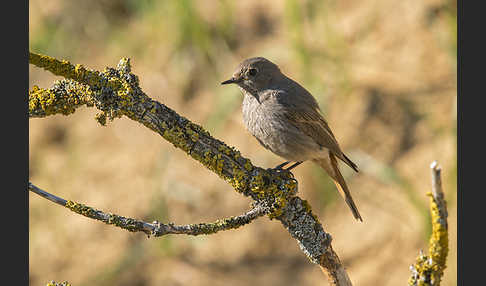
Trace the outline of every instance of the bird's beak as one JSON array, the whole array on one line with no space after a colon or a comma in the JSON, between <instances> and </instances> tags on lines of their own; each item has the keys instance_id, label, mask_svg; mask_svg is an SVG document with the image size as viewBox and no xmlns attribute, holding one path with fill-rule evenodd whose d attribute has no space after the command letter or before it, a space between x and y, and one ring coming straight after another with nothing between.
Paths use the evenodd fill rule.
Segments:
<instances>
[{"instance_id":1,"label":"bird's beak","mask_svg":"<svg viewBox=\"0 0 486 286\"><path fill-rule=\"evenodd\" d=\"M221 85L236 83L237 81L236 79L232 78L231 79L221 82Z\"/></svg>"}]
</instances>

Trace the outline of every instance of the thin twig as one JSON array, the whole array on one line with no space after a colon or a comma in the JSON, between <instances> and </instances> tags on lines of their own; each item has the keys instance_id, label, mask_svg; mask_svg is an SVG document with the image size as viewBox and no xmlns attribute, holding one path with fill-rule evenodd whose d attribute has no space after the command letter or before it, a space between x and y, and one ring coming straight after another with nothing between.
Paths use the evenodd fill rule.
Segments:
<instances>
[{"instance_id":1,"label":"thin twig","mask_svg":"<svg viewBox=\"0 0 486 286\"><path fill-rule=\"evenodd\" d=\"M150 236L158 237L170 234L180 234L193 235L212 234L221 231L235 229L249 223L257 218L268 214L269 209L261 206L255 206L245 214L220 220L213 223L204 223L184 225L164 224L157 221L150 223L135 219L125 217L114 214L104 212L85 205L64 199L51 194L41 189L29 182L29 190L57 204L64 206L72 211L87 217L104 222L104 223L114 225L132 232L143 232Z\"/></svg>"},{"instance_id":2,"label":"thin twig","mask_svg":"<svg viewBox=\"0 0 486 286\"><path fill-rule=\"evenodd\" d=\"M49 200L62 206L65 206L67 202L67 201L61 198L44 191L31 183L30 181L29 184L29 190Z\"/></svg>"}]
</instances>

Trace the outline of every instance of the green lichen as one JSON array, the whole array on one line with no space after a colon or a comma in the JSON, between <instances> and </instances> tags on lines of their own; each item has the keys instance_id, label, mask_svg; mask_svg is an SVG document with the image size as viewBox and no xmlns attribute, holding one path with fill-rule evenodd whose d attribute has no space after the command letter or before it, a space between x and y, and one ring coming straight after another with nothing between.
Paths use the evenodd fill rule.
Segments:
<instances>
[{"instance_id":1,"label":"green lichen","mask_svg":"<svg viewBox=\"0 0 486 286\"><path fill-rule=\"evenodd\" d=\"M155 115L157 114L157 107L154 103L151 108L150 107L149 112ZM162 128L166 128L168 127L164 127ZM162 123L165 124L165 122Z\"/></svg>"},{"instance_id":2,"label":"green lichen","mask_svg":"<svg viewBox=\"0 0 486 286\"><path fill-rule=\"evenodd\" d=\"M101 124L102 126L106 126L106 114L103 112L99 113L95 115L95 120Z\"/></svg>"},{"instance_id":3,"label":"green lichen","mask_svg":"<svg viewBox=\"0 0 486 286\"><path fill-rule=\"evenodd\" d=\"M187 136L188 135L192 142L197 142L199 139L199 134L192 129L190 125L191 124L187 124L185 128L186 132Z\"/></svg>"},{"instance_id":4,"label":"green lichen","mask_svg":"<svg viewBox=\"0 0 486 286\"><path fill-rule=\"evenodd\" d=\"M194 144L200 140L200 134L204 134L202 128L193 123L187 122L182 128L178 125L169 126L164 121L160 127L162 127L161 135L176 147L181 149L189 155L220 176L224 178L226 177L223 175L224 159L221 153L214 153L209 150L205 150L204 154L200 154L197 152L191 152Z\"/></svg>"},{"instance_id":5,"label":"green lichen","mask_svg":"<svg viewBox=\"0 0 486 286\"><path fill-rule=\"evenodd\" d=\"M130 218L128 218L114 214L105 214L102 212L90 207L83 204L78 203L71 201L67 201L65 206L72 211L87 217L101 221L107 224L114 225L132 232L135 232L143 230L143 222Z\"/></svg>"},{"instance_id":6,"label":"green lichen","mask_svg":"<svg viewBox=\"0 0 486 286\"><path fill-rule=\"evenodd\" d=\"M302 200L302 205L304 206L305 210L307 213L311 213L311 207L307 200Z\"/></svg>"},{"instance_id":7,"label":"green lichen","mask_svg":"<svg viewBox=\"0 0 486 286\"><path fill-rule=\"evenodd\" d=\"M312 209L310 204L309 204L307 200L302 200L302 203L305 209L306 213L310 214L316 221L319 221L318 217L313 213L312 214Z\"/></svg>"},{"instance_id":8,"label":"green lichen","mask_svg":"<svg viewBox=\"0 0 486 286\"><path fill-rule=\"evenodd\" d=\"M189 121L187 121L186 125L187 127L204 136L210 136L210 133L202 127L201 126L196 124Z\"/></svg>"},{"instance_id":9,"label":"green lichen","mask_svg":"<svg viewBox=\"0 0 486 286\"><path fill-rule=\"evenodd\" d=\"M130 218L123 217L115 214L109 214L108 220L104 222L108 224L114 225L127 230L131 232L136 232L141 230L142 228L141 222L137 220Z\"/></svg>"},{"instance_id":10,"label":"green lichen","mask_svg":"<svg viewBox=\"0 0 486 286\"><path fill-rule=\"evenodd\" d=\"M265 183L263 177L261 173L259 173L252 177L252 183L251 190L253 193L262 194L264 194L263 193L265 189Z\"/></svg>"},{"instance_id":11,"label":"green lichen","mask_svg":"<svg viewBox=\"0 0 486 286\"><path fill-rule=\"evenodd\" d=\"M170 128L165 128L162 134L163 137L174 145L174 146L183 150L187 153L190 149L190 145L188 143L187 145L186 133L178 126L176 125Z\"/></svg>"},{"instance_id":12,"label":"green lichen","mask_svg":"<svg viewBox=\"0 0 486 286\"><path fill-rule=\"evenodd\" d=\"M272 210L270 214L268 215L270 219L274 219L280 217L283 213L283 211L286 206L288 202L288 201L286 198L282 197L276 197L275 202L272 206Z\"/></svg>"},{"instance_id":13,"label":"green lichen","mask_svg":"<svg viewBox=\"0 0 486 286\"><path fill-rule=\"evenodd\" d=\"M252 174L250 184L250 189L253 197L258 200L265 200L271 202L271 211L269 215L270 219L278 218L283 214L284 210L287 205L289 200L295 195L297 186L296 182L284 173L276 173L260 171Z\"/></svg>"},{"instance_id":14,"label":"green lichen","mask_svg":"<svg viewBox=\"0 0 486 286\"><path fill-rule=\"evenodd\" d=\"M221 154L217 154L216 157L216 168L215 170L217 174L222 174L222 172L224 164L224 160L222 160L222 156Z\"/></svg>"},{"instance_id":15,"label":"green lichen","mask_svg":"<svg viewBox=\"0 0 486 286\"><path fill-rule=\"evenodd\" d=\"M87 217L91 218L98 219L98 211L88 206L68 200L65 205L65 207L66 207L72 211Z\"/></svg>"},{"instance_id":16,"label":"green lichen","mask_svg":"<svg viewBox=\"0 0 486 286\"><path fill-rule=\"evenodd\" d=\"M213 223L207 223L191 224L187 226L190 230L190 234L194 235L198 235L202 234L207 235L215 233L221 230L235 229L240 227L250 222L252 220L248 218L234 217L228 217L230 218L219 219Z\"/></svg>"},{"instance_id":17,"label":"green lichen","mask_svg":"<svg viewBox=\"0 0 486 286\"><path fill-rule=\"evenodd\" d=\"M237 192L242 193L243 193L243 191L247 189L247 182L246 178L248 177L247 173L241 170L238 165L232 162L231 165L232 169L232 173L233 175L229 182Z\"/></svg>"},{"instance_id":18,"label":"green lichen","mask_svg":"<svg viewBox=\"0 0 486 286\"><path fill-rule=\"evenodd\" d=\"M47 283L46 286L71 286L71 284L67 281L63 281L65 282L58 283L54 281L51 281Z\"/></svg>"},{"instance_id":19,"label":"green lichen","mask_svg":"<svg viewBox=\"0 0 486 286\"><path fill-rule=\"evenodd\" d=\"M226 155L230 155L232 150L232 149L225 145L221 145L219 146L218 147L218 151L224 153Z\"/></svg>"},{"instance_id":20,"label":"green lichen","mask_svg":"<svg viewBox=\"0 0 486 286\"><path fill-rule=\"evenodd\" d=\"M253 167L250 160L248 159L245 160L244 168L248 171L252 171L253 169Z\"/></svg>"}]
</instances>

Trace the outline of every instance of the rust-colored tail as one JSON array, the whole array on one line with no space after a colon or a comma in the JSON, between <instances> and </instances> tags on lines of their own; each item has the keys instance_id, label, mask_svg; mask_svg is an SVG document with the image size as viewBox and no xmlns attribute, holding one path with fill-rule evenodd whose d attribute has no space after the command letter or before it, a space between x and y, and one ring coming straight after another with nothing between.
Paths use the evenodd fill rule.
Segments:
<instances>
[{"instance_id":1,"label":"rust-colored tail","mask_svg":"<svg viewBox=\"0 0 486 286\"><path fill-rule=\"evenodd\" d=\"M360 221L364 221L363 220L354 202L344 179L338 168L338 164L335 156L331 153L329 153L329 159L314 159L313 161L315 162L325 170L333 180L339 192L351 210L355 218Z\"/></svg>"}]
</instances>

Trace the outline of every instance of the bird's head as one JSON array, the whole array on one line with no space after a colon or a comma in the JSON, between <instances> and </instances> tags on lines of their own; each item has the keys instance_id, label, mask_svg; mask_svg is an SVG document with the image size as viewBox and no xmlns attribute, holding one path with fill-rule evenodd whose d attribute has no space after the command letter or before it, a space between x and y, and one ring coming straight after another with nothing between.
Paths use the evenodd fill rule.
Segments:
<instances>
[{"instance_id":1,"label":"bird's head","mask_svg":"<svg viewBox=\"0 0 486 286\"><path fill-rule=\"evenodd\" d=\"M230 79L222 82L221 84L235 84L254 95L255 95L259 92L269 88L274 81L279 79L282 75L278 66L265 58L261 57L256 57L247 59L240 63Z\"/></svg>"}]
</instances>

